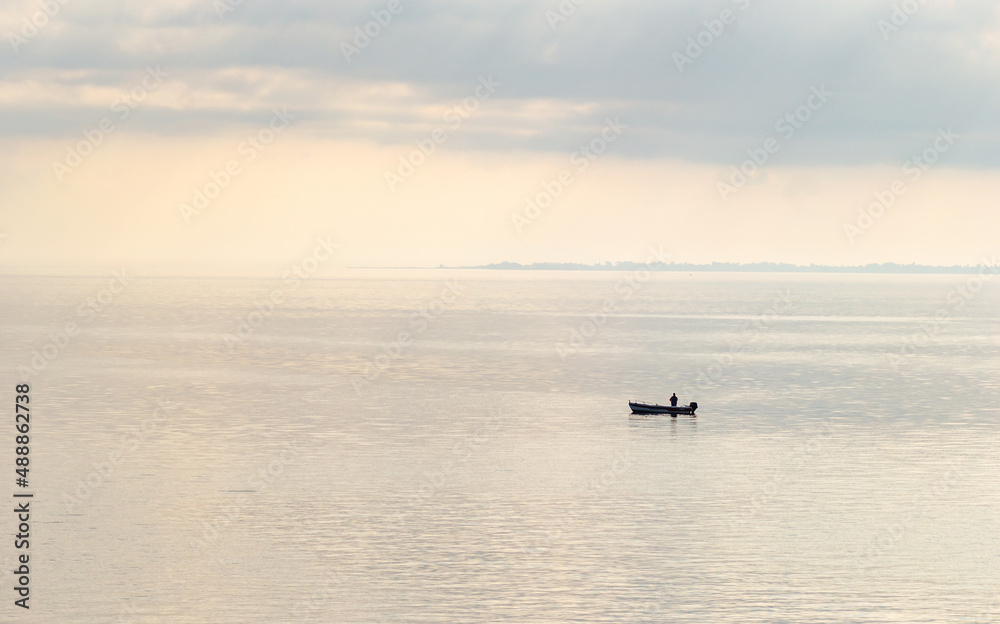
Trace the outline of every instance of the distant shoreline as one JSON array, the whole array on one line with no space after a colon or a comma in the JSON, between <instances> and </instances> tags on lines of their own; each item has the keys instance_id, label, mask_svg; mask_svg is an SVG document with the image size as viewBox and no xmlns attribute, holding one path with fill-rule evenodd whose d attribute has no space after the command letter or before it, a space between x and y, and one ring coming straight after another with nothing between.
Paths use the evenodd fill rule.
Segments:
<instances>
[{"instance_id":1,"label":"distant shoreline","mask_svg":"<svg viewBox=\"0 0 1000 624\"><path fill-rule=\"evenodd\" d=\"M476 266L346 266L337 270L388 270L419 271L451 270L527 271L602 272L624 272L647 271L659 272L754 273L795 273L919 275L976 274L987 270L995 274L1000 273L1000 264L956 265L946 266L887 263L849 266L817 265L798 265L783 263L728 263L716 262L708 264L678 263L644 263L628 261L624 262L591 264L575 263L539 263L525 264L505 262ZM129 272L135 278L229 279L278 279L272 271L248 269L241 270L207 269L191 272L164 269L147 272L140 268ZM0 278L97 278L106 276L112 269L79 269L51 268L29 271L12 267L0 268ZM316 275L314 279L330 279L337 275Z\"/></svg>"},{"instance_id":2,"label":"distant shoreline","mask_svg":"<svg viewBox=\"0 0 1000 624\"><path fill-rule=\"evenodd\" d=\"M438 269L524 270L587 271L633 271L637 270L687 272L748 272L758 273L765 272L788 273L796 272L809 273L859 273L882 274L966 274L978 272L984 265L969 266L965 265L942 266L888 263L848 266L814 265L800 265L766 262L745 264L715 262L710 264L658 263L647 264L636 262L599 263L591 265L579 263L534 263L525 265L511 262L503 262L479 266L451 267L439 266Z\"/></svg>"}]
</instances>

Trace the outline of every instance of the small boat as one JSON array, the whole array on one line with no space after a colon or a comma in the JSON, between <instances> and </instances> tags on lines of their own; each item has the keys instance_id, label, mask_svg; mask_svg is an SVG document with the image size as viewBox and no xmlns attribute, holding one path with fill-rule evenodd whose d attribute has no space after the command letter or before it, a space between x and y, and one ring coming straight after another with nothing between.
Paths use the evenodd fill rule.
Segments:
<instances>
[{"instance_id":1,"label":"small boat","mask_svg":"<svg viewBox=\"0 0 1000 624\"><path fill-rule=\"evenodd\" d=\"M694 415L698 405L695 401L686 406L666 406L655 404L649 404L633 402L629 401L629 405L633 414L670 414L673 416L680 414L685 414Z\"/></svg>"}]
</instances>

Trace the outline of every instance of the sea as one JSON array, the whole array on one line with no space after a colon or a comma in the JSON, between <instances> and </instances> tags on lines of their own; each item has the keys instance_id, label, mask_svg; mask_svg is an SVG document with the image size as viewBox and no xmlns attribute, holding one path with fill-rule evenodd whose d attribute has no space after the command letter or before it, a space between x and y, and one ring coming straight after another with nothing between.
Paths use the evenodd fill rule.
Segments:
<instances>
[{"instance_id":1,"label":"sea","mask_svg":"<svg viewBox=\"0 0 1000 624\"><path fill-rule=\"evenodd\" d=\"M4 570L0 621L33 624L648 622L679 623L1000 623L1000 279L990 272L962 275L357 269L322 278L23 277L0 277L0 378L9 413L0 453L8 509L30 500L29 546L16 549L17 514L0 514ZM27 485L16 483L15 396L23 383L31 400ZM629 400L664 403L676 392L682 405L697 401L696 416L631 415ZM28 576L29 610L16 605L22 576Z\"/></svg>"}]
</instances>

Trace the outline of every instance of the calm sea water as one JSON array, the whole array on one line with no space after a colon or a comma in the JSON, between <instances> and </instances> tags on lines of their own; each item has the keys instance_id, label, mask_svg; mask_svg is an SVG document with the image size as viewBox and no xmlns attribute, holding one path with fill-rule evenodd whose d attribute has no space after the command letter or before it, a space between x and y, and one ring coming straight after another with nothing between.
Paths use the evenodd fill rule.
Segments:
<instances>
[{"instance_id":1,"label":"calm sea water","mask_svg":"<svg viewBox=\"0 0 1000 624\"><path fill-rule=\"evenodd\" d=\"M112 299L107 278L3 278L0 355L8 400L18 379L17 366L45 365L31 378L32 610L23 614L7 588L0 620L35 623L516 622L1000 622L999 466L1000 280L968 283L970 276L873 276L478 272L474 271L368 272L292 286L279 280L135 279ZM700 405L697 418L629 415L628 399L665 402L672 392ZM78 323L79 335L46 348L68 321ZM12 570L15 550L7 538L0 556ZM13 465L12 441L0 446L2 465ZM5 517L2 531L12 535L14 517Z\"/></svg>"}]
</instances>

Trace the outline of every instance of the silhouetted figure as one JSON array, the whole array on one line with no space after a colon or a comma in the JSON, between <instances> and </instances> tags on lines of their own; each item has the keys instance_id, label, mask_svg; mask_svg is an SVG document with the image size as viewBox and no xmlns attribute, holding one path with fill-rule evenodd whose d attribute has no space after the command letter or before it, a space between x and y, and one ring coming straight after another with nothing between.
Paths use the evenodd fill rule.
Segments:
<instances>
[{"instance_id":1,"label":"silhouetted figure","mask_svg":"<svg viewBox=\"0 0 1000 624\"><path fill-rule=\"evenodd\" d=\"M677 406L678 400L678 398L675 393L674 393L670 399L670 402L671 406Z\"/></svg>"}]
</instances>

